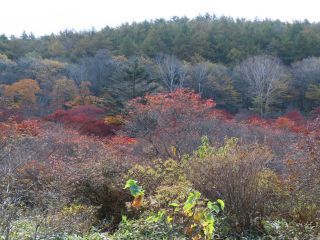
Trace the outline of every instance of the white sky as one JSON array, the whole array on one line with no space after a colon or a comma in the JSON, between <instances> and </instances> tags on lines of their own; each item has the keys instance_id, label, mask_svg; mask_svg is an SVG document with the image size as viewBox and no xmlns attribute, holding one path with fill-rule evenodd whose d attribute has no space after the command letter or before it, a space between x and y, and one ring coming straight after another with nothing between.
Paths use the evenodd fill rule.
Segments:
<instances>
[{"instance_id":1,"label":"white sky","mask_svg":"<svg viewBox=\"0 0 320 240\"><path fill-rule=\"evenodd\" d=\"M249 19L257 18L262 19L268 18L273 19L279 19L283 21L302 20L307 19L312 22L320 22L320 0L210 0L102 0L0 0L0 34L4 33L8 36L13 35L20 36L23 31L32 32L37 36L45 34L57 33L61 30L69 29L82 30L87 30L94 26L98 30L107 25L114 27L126 22L149 20L157 18L164 18L168 19L174 16L186 16L190 18L207 12L211 14L214 13L218 16L224 15L234 17L243 17Z\"/></svg>"}]
</instances>

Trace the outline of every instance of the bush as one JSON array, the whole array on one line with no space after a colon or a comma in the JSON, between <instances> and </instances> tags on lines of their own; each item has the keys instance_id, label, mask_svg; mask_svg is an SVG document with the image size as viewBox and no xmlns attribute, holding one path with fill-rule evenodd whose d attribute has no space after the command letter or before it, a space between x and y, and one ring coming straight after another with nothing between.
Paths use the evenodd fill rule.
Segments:
<instances>
[{"instance_id":1,"label":"bush","mask_svg":"<svg viewBox=\"0 0 320 240\"><path fill-rule=\"evenodd\" d=\"M215 221L219 213L224 210L225 203L219 199L215 202L208 201L207 199L201 197L201 193L193 190L189 188L189 192L186 196L182 196L182 198L186 197L183 202L177 201L180 199L175 197L177 193L173 191L174 195L167 194L168 200L169 201L167 205L157 211L152 211L148 210L143 212L142 217L145 224L141 223L141 217L138 219L139 225L135 227L136 221L131 222L124 218L122 222L124 229L121 229L114 235L119 237L118 239L126 238L127 239L147 239L175 239L175 237L181 235L185 238L200 239L212 239L215 232ZM124 187L129 189L134 199L130 206L135 209L141 209L143 198L145 192L138 184L136 180L129 179ZM153 196L150 196L149 202L153 203ZM169 190L165 189L165 192L172 192ZM125 228L129 226L129 230Z\"/></svg>"},{"instance_id":2,"label":"bush","mask_svg":"<svg viewBox=\"0 0 320 240\"><path fill-rule=\"evenodd\" d=\"M92 105L84 105L86 106L81 106L68 110L59 110L52 114L47 117L47 120L65 124L67 126L78 130L82 134L99 136L100 137L105 137L110 135L114 135L115 131L119 129L118 124L107 124L103 118L104 111L103 110Z\"/></svg>"},{"instance_id":3,"label":"bush","mask_svg":"<svg viewBox=\"0 0 320 240\"><path fill-rule=\"evenodd\" d=\"M256 218L270 214L272 208L276 203L272 201L278 198L283 194L281 187L280 181L276 174L266 167L268 163L273 157L269 149L258 144L246 145L240 145L237 139L233 138L227 139L224 146L217 148L210 146L208 139L205 136L202 140L202 144L194 154L186 160L186 167L187 175L193 186L210 199L223 198L228 206L228 212L235 228L241 230L253 224Z\"/></svg>"},{"instance_id":4,"label":"bush","mask_svg":"<svg viewBox=\"0 0 320 240\"><path fill-rule=\"evenodd\" d=\"M129 170L127 176L124 178L127 179L132 178L137 180L141 185L143 185L145 190L150 194L154 193L158 187L163 186L174 186L180 184L178 183L183 183L188 185L187 182L183 167L180 163L172 159L164 160L159 159L152 162L151 164L147 165L136 164Z\"/></svg>"},{"instance_id":5,"label":"bush","mask_svg":"<svg viewBox=\"0 0 320 240\"><path fill-rule=\"evenodd\" d=\"M221 113L214 112L215 102L212 100L205 100L201 99L200 95L183 89L179 89L171 93L164 93L153 95L148 95L143 98L138 98L131 100L128 104L128 113L126 117L126 129L129 135L135 137L140 138L144 140L143 144L152 147L154 153L152 157L157 157L172 158L176 159L185 153L190 153L198 146L201 136L207 132L209 128L207 122L211 121L213 116L217 115L222 118ZM176 151L171 151L173 147Z\"/></svg>"}]
</instances>

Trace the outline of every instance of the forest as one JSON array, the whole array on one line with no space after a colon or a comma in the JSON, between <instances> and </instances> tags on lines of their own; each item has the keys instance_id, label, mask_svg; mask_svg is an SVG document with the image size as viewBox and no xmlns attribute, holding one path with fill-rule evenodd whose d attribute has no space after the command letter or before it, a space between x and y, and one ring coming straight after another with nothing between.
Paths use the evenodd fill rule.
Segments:
<instances>
[{"instance_id":1,"label":"forest","mask_svg":"<svg viewBox=\"0 0 320 240\"><path fill-rule=\"evenodd\" d=\"M65 30L59 33L37 37L24 31L20 37L0 35L0 239L110 240L161 239L320 239L320 24L306 21L284 22L277 20L250 20L204 14L192 19L184 17L174 17L169 20L159 19L88 31Z\"/></svg>"}]
</instances>

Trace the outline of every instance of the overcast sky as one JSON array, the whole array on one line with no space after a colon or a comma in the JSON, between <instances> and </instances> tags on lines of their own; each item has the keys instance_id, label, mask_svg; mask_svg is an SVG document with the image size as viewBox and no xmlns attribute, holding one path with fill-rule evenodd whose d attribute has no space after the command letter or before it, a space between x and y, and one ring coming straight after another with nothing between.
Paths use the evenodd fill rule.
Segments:
<instances>
[{"instance_id":1,"label":"overcast sky","mask_svg":"<svg viewBox=\"0 0 320 240\"><path fill-rule=\"evenodd\" d=\"M262 19L268 18L273 19L279 19L283 21L302 20L307 19L312 22L320 22L320 0L211 0L0 0L0 34L4 33L8 36L13 35L20 36L23 31L29 32L33 32L36 36L53 33L57 33L61 30L69 29L82 30L87 30L93 27L98 30L107 25L114 27L126 22L149 20L157 18L164 18L168 19L174 16L186 16L190 18L207 12L219 16L223 15L251 19L257 18Z\"/></svg>"}]
</instances>

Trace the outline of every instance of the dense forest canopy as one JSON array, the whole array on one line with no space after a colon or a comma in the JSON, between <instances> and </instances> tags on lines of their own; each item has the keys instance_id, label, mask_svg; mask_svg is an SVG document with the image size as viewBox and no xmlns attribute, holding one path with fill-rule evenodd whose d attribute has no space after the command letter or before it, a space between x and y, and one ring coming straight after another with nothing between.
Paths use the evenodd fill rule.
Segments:
<instances>
[{"instance_id":1,"label":"dense forest canopy","mask_svg":"<svg viewBox=\"0 0 320 240\"><path fill-rule=\"evenodd\" d=\"M319 104L319 86L320 27L319 23L299 22L286 23L272 20L254 21L224 17L219 18L207 14L193 19L174 17L169 20L160 19L138 23L124 24L116 28L106 27L100 31L92 31L76 32L67 30L56 35L55 34L39 37L24 33L18 38L13 36L9 38L3 35L0 39L0 84L12 84L22 79L30 78L37 81L41 89L37 103L52 105L57 91L54 85L64 83L56 79L66 78L70 80L63 82L75 91L84 82L94 95L103 98L105 102L116 104L121 107L125 100L162 89L171 91L178 87L188 87L200 93L203 97L216 99L219 107L235 113L241 109L254 110L262 116L272 115L295 108L307 114ZM259 66L264 68L263 72L251 78L247 76L250 72L249 65L255 70ZM274 81L268 71L276 65L278 69ZM269 81L262 83L264 74L269 74ZM72 100L73 93L64 100ZM267 93L269 86L274 90ZM52 99L46 99L50 95Z\"/></svg>"},{"instance_id":2,"label":"dense forest canopy","mask_svg":"<svg viewBox=\"0 0 320 240\"><path fill-rule=\"evenodd\" d=\"M124 24L116 28L106 27L100 31L90 30L92 31L77 32L68 30L61 32L57 35L53 34L36 38L33 34L24 33L18 38L13 36L9 38L3 35L0 39L0 51L13 60L30 55L66 61L78 62L80 58L94 56L99 49L108 49L112 55L123 55L127 57L134 55L142 55L153 57L159 53L174 55L181 60L190 61L197 57L216 63L231 65L243 60L249 56L265 54L277 56L286 64L301 60L308 57L320 55L320 23L311 23L306 20L302 22L298 21L290 23L277 20L255 20L235 19L228 17L218 17L208 14L199 16L193 20L185 17L174 17L170 20L158 19L151 21L145 21L140 23Z\"/></svg>"}]
</instances>

